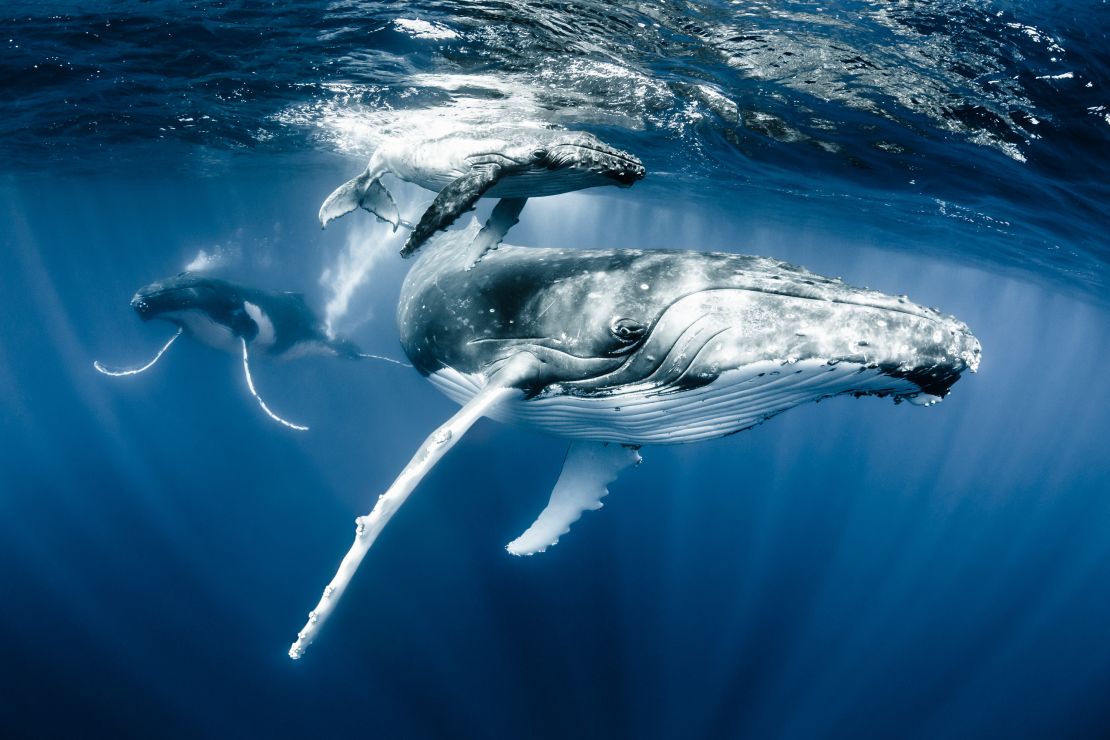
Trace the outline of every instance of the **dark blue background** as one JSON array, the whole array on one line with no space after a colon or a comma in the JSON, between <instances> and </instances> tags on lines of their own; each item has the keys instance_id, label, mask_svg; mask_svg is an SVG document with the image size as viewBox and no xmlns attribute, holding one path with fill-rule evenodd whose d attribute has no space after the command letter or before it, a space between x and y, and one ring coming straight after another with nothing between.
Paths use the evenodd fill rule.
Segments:
<instances>
[{"instance_id":1,"label":"dark blue background","mask_svg":"<svg viewBox=\"0 0 1110 740\"><path fill-rule=\"evenodd\" d=\"M312 211L336 177L329 164L274 181L258 173L218 180L20 177L5 181L3 310L0 576L5 722L15 735L252 736L365 734L412 737L723 737L1088 735L1102 732L1110 674L1105 579L1110 558L1105 361L1110 332L1105 311L1061 292L970 268L876 248L830 223L771 234L703 205L587 195L533 202L513 235L515 242L600 246L619 232L625 244L733 248L781 257L955 312L972 326L984 346L984 364L937 407L922 409L875 399L836 399L794 410L746 434L694 446L646 448L643 465L617 480L602 512L587 514L554 550L519 560L501 550L540 511L561 464L562 442L483 420L434 471L379 539L323 637L300 663L284 657L287 646L350 540L353 516L364 512L452 405L409 369L322 359L256 366L256 379L272 406L314 428L302 436L266 420L248 398L236 359L183 340L144 376L111 380L92 371L92 358L120 364L149 355L170 329L139 323L126 304L133 288L188 261L198 245L238 235L258 285L308 288L311 302L323 300L311 279L345 237L341 228L319 233ZM395 259L375 275L368 299L373 317L355 337L370 351L397 353L392 310L405 262Z\"/></svg>"},{"instance_id":2,"label":"dark blue background","mask_svg":"<svg viewBox=\"0 0 1110 740\"><path fill-rule=\"evenodd\" d=\"M0 25L0 404L0 737L797 738L1110 737L1110 491L1106 205L1110 140L1105 3L617 4L580 1L572 10L547 3L244 3L10 4ZM151 372L125 379L96 374L92 360L122 366L148 359L173 329L139 322L126 303L138 286L181 270L202 249L225 256L219 275L270 290L301 290L321 312L330 292L321 274L350 243L385 240L388 231L360 211L321 231L314 217L321 200L366 161L356 124L383 112L440 111L468 93L418 80L431 73L515 84L505 98L480 90L476 99L513 114L521 92L538 91L544 123L585 128L643 157L650 177L636 187L532 200L509 240L522 245L713 249L775 256L956 314L981 338L984 362L936 408L845 397L795 409L748 433L699 445L645 448L643 464L613 483L603 511L587 514L549 553L517 560L502 550L541 510L560 469L565 442L481 420L421 485L375 545L320 639L299 663L285 653L351 539L355 516L366 512L430 431L456 409L411 369L319 358L255 365L255 382L275 410L313 429L299 435L264 418L248 395L238 359L182 339ZM400 355L392 314L407 262L385 254L341 327L368 352ZM422 40L393 22L400 17L442 23L455 37ZM417 214L432 194L390 182L405 214Z\"/></svg>"}]
</instances>

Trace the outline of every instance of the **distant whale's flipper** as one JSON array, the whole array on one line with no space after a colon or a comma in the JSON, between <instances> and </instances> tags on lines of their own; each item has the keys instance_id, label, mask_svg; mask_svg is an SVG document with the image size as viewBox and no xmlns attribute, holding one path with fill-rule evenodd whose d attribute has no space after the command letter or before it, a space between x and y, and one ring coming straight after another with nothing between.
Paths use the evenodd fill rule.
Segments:
<instances>
[{"instance_id":1,"label":"distant whale's flipper","mask_svg":"<svg viewBox=\"0 0 1110 740\"><path fill-rule=\"evenodd\" d=\"M411 368L413 365L388 357L374 354L358 352L355 356L358 358L376 359L402 366Z\"/></svg>"},{"instance_id":2,"label":"distant whale's flipper","mask_svg":"<svg viewBox=\"0 0 1110 740\"><path fill-rule=\"evenodd\" d=\"M505 237L509 229L518 222L520 213L527 202L527 198L504 198L498 201L485 225L472 242L466 262L466 271L472 269L488 251L496 249Z\"/></svg>"},{"instance_id":3,"label":"distant whale's flipper","mask_svg":"<svg viewBox=\"0 0 1110 740\"><path fill-rule=\"evenodd\" d=\"M329 195L320 208L318 216L322 227L326 227L329 222L360 207L372 213L382 220L391 223L395 232L401 221L397 207L390 193L379 181L380 174L369 170L343 184Z\"/></svg>"},{"instance_id":4,"label":"distant whale's flipper","mask_svg":"<svg viewBox=\"0 0 1110 740\"><path fill-rule=\"evenodd\" d=\"M518 387L536 374L537 360L531 355L522 353L512 358L492 377L484 388L472 398L453 416L430 435L384 494L380 495L370 514L356 518L356 535L352 545L313 611L309 613L307 622L287 653L294 660L301 658L333 611L361 562L383 528L423 478L477 420L507 399L522 392Z\"/></svg>"},{"instance_id":5,"label":"distant whale's flipper","mask_svg":"<svg viewBox=\"0 0 1110 740\"><path fill-rule=\"evenodd\" d=\"M137 375L153 367L156 363L182 333L184 328L179 327L177 331L162 347L150 361L141 367L119 370L109 370L98 361L94 361L94 368L103 374L115 377Z\"/></svg>"},{"instance_id":6,"label":"distant whale's flipper","mask_svg":"<svg viewBox=\"0 0 1110 740\"><path fill-rule=\"evenodd\" d=\"M474 204L496 183L504 172L498 164L487 164L476 167L444 188L425 212L400 252L402 256L407 257L414 253L430 237L438 231L447 228L463 213L473 208Z\"/></svg>"},{"instance_id":7,"label":"distant whale's flipper","mask_svg":"<svg viewBox=\"0 0 1110 740\"><path fill-rule=\"evenodd\" d=\"M246 339L240 338L242 349L243 367L249 390L252 395L266 414L274 420L289 428L299 431L308 431L309 427L293 423L282 418L273 412L266 404L257 392L254 386L249 366L249 356L248 347Z\"/></svg>"},{"instance_id":8,"label":"distant whale's flipper","mask_svg":"<svg viewBox=\"0 0 1110 740\"><path fill-rule=\"evenodd\" d=\"M536 520L522 535L507 545L506 549L513 555L532 555L556 544L561 536L569 531L571 525L581 517L583 511L602 508L601 498L608 494L607 486L625 469L639 464L642 458L636 449L613 443L575 442L569 448L561 474L552 492L549 503Z\"/></svg>"}]
</instances>

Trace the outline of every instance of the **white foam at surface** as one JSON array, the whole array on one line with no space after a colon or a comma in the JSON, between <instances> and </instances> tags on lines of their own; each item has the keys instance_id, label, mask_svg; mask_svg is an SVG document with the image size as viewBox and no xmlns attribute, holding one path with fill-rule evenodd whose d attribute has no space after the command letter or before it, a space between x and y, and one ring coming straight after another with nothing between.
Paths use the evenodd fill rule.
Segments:
<instances>
[{"instance_id":1,"label":"white foam at surface","mask_svg":"<svg viewBox=\"0 0 1110 740\"><path fill-rule=\"evenodd\" d=\"M435 23L420 19L399 18L394 20L394 25L398 31L406 33L414 38L434 40L444 40L458 38L458 33L441 23Z\"/></svg>"},{"instance_id":2,"label":"white foam at surface","mask_svg":"<svg viewBox=\"0 0 1110 740\"><path fill-rule=\"evenodd\" d=\"M428 139L481 127L506 126L527 126L544 127L546 116L536 98L535 89L526 79L504 75L415 74L408 81L410 90L441 90L451 94L448 101L434 107L395 107L387 101L384 88L346 83L327 83L323 86L332 96L288 108L275 115L274 119L283 124L316 129L318 137L342 152L368 157L384 140L397 137Z\"/></svg>"}]
</instances>

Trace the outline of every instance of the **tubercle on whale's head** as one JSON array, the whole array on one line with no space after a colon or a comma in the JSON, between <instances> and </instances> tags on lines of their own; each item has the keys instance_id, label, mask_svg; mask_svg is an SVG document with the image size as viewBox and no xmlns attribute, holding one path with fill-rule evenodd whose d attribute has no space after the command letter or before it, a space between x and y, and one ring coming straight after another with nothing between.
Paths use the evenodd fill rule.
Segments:
<instances>
[{"instance_id":1,"label":"tubercle on whale's head","mask_svg":"<svg viewBox=\"0 0 1110 740\"><path fill-rule=\"evenodd\" d=\"M621 187L629 187L646 176L646 170L642 162L632 154L612 147L591 134L580 132L571 132L555 137L544 146L533 153L533 163L553 170L568 169L587 171L598 175Z\"/></svg>"}]
</instances>

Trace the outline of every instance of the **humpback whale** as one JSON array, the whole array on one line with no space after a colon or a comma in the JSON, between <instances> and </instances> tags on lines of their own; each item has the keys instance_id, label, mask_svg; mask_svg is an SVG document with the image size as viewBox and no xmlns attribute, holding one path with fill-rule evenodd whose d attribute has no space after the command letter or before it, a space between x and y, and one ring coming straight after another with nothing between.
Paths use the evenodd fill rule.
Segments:
<instances>
[{"instance_id":1,"label":"humpback whale","mask_svg":"<svg viewBox=\"0 0 1110 740\"><path fill-rule=\"evenodd\" d=\"M642 445L694 442L747 430L797 405L840 395L884 397L925 406L942 399L964 371L978 369L981 346L963 322L902 298L851 286L778 260L732 254L681 251L541 249L503 246L466 273L467 241L478 228L473 222L468 230L439 235L411 268L402 287L397 316L402 346L416 369L463 408L430 435L368 515L357 518L355 540L288 653L296 660L314 640L377 535L424 476L481 416L539 429L570 441L569 452L548 504L530 528L506 546L510 553L529 556L553 545L586 510L599 508L607 486L622 470L639 462Z\"/></svg>"},{"instance_id":2,"label":"humpback whale","mask_svg":"<svg viewBox=\"0 0 1110 740\"><path fill-rule=\"evenodd\" d=\"M402 223L394 199L379 181L387 173L439 193L408 238L400 254L411 256L432 234L451 225L464 212L470 210L481 196L501 198L483 230L472 243L467 269L487 251L496 247L517 219L528 197L559 194L601 185L630 186L645 176L645 167L634 155L615 149L589 133L519 128L494 128L483 134L476 132L456 133L432 139L393 138L384 142L374 152L365 171L336 189L323 203L318 214L322 226L360 206L393 225L394 230Z\"/></svg>"},{"instance_id":3,"label":"humpback whale","mask_svg":"<svg viewBox=\"0 0 1110 740\"><path fill-rule=\"evenodd\" d=\"M250 347L274 358L291 358L314 354L324 354L353 358L374 358L405 365L389 358L362 353L352 342L327 336L315 315L306 304L302 294L289 292L274 293L184 271L175 276L152 283L140 289L131 300L131 305L142 320L161 319L177 326L177 331L147 364L134 368L113 370L96 361L93 366L103 374L114 376L136 375L151 368L184 332L207 345L241 355L248 389L266 414L286 427L307 432L308 427L290 422L274 413L256 391L250 368Z\"/></svg>"}]
</instances>

